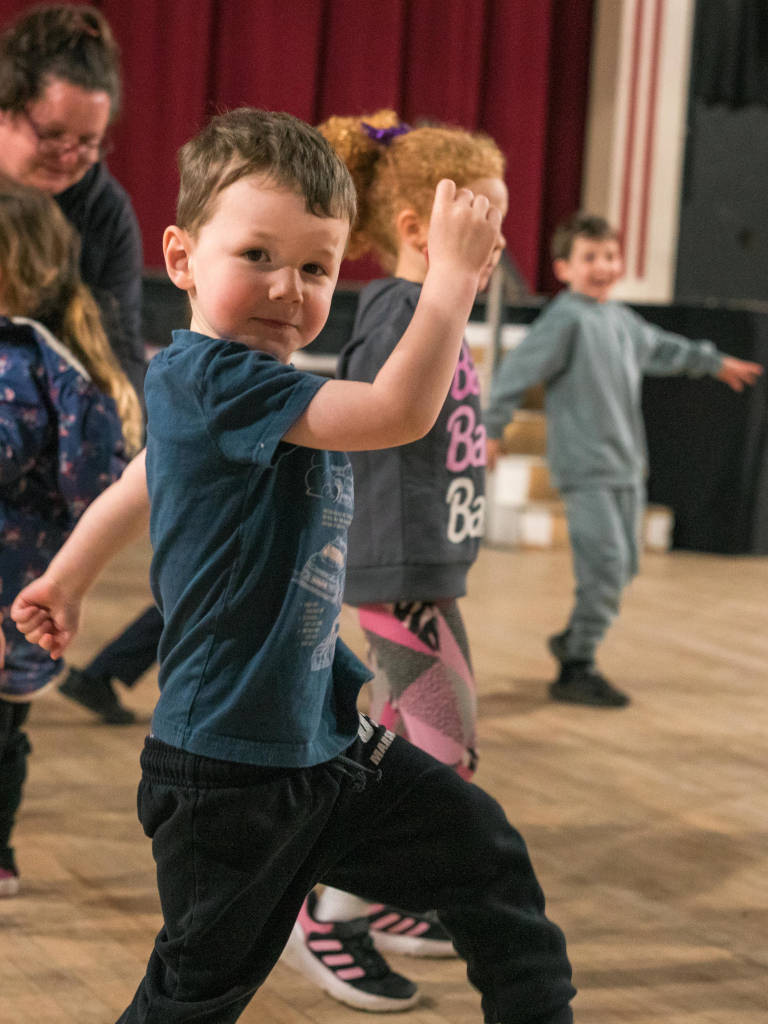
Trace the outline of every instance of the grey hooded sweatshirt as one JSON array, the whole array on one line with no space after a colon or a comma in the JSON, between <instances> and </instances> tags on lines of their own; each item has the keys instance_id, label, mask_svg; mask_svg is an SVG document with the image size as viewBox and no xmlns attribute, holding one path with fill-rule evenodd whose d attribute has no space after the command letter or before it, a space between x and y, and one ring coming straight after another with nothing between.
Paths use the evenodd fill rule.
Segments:
<instances>
[{"instance_id":1,"label":"grey hooded sweatshirt","mask_svg":"<svg viewBox=\"0 0 768 1024\"><path fill-rule=\"evenodd\" d=\"M467 572L476 558L485 522L484 472L486 449L479 397L479 383L468 347L464 342L449 393L435 425L424 438L410 444L378 451L349 453L354 472L355 512L349 532L345 600L351 604L402 601L431 601L461 597L465 593ZM418 302L422 286L397 277L371 282L361 293L352 338L339 356L338 377L371 382L408 327Z\"/></svg>"}]
</instances>

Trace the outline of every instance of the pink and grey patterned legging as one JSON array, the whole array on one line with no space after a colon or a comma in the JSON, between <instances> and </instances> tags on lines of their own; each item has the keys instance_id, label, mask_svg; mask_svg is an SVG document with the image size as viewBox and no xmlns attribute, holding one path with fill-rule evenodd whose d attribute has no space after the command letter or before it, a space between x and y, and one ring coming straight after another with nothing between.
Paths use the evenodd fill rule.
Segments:
<instances>
[{"instance_id":1,"label":"pink and grey patterned legging","mask_svg":"<svg viewBox=\"0 0 768 1024\"><path fill-rule=\"evenodd\" d=\"M375 674L371 684L371 717L454 769L465 779L471 779L477 764L475 745L476 717L476 690L465 629L456 600L432 602L403 602L361 605L358 618L368 641L370 668Z\"/></svg>"}]
</instances>

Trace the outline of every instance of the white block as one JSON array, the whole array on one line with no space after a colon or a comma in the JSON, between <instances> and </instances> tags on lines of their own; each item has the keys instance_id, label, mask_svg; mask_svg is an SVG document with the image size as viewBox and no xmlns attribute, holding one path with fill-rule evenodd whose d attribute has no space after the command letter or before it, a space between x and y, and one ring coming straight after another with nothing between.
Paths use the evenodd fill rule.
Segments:
<instances>
[{"instance_id":1,"label":"white block","mask_svg":"<svg viewBox=\"0 0 768 1024\"><path fill-rule=\"evenodd\" d=\"M651 550L662 551L668 551L671 546L672 531L674 522L672 513L666 509L653 509L647 511L644 524L644 537L645 547Z\"/></svg>"},{"instance_id":2,"label":"white block","mask_svg":"<svg viewBox=\"0 0 768 1024\"><path fill-rule=\"evenodd\" d=\"M465 331L465 337L470 347L480 349L490 346L492 337L490 325L483 321L470 321ZM515 324L504 324L501 330L501 346L503 352L516 347L526 335L529 329L529 325Z\"/></svg>"},{"instance_id":3,"label":"white block","mask_svg":"<svg viewBox=\"0 0 768 1024\"><path fill-rule=\"evenodd\" d=\"M487 508L485 539L491 543L502 544L516 546L520 543L520 517L518 508L510 506L502 506L489 501Z\"/></svg>"},{"instance_id":4,"label":"white block","mask_svg":"<svg viewBox=\"0 0 768 1024\"><path fill-rule=\"evenodd\" d=\"M498 505L512 506L525 504L529 500L531 469L529 461L524 458L505 456L499 459L493 477L493 499Z\"/></svg>"},{"instance_id":5,"label":"white block","mask_svg":"<svg viewBox=\"0 0 768 1024\"><path fill-rule=\"evenodd\" d=\"M520 518L520 542L525 545L535 547L551 547L553 543L553 517L551 511L546 508L537 508L530 505L522 514Z\"/></svg>"}]
</instances>

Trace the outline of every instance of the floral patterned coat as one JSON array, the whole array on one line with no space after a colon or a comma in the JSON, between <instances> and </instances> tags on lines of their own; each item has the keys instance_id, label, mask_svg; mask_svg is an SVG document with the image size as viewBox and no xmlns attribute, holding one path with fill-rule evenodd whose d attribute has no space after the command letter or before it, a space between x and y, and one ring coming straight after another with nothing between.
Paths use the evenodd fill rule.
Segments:
<instances>
[{"instance_id":1,"label":"floral patterned coat","mask_svg":"<svg viewBox=\"0 0 768 1024\"><path fill-rule=\"evenodd\" d=\"M87 505L122 473L126 460L120 422L114 401L99 391L76 359L42 324L27 319L0 317L0 611L6 642L5 668L0 671L0 699L25 700L47 685L62 666L38 646L28 643L9 617L9 606L23 587L43 572Z\"/></svg>"}]
</instances>

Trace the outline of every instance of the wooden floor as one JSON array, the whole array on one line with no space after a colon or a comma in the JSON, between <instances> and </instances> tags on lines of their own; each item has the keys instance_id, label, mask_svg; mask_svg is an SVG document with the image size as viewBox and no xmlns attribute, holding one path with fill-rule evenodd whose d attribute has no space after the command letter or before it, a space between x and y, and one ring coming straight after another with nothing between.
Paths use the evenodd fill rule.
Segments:
<instances>
[{"instance_id":1,"label":"wooden floor","mask_svg":"<svg viewBox=\"0 0 768 1024\"><path fill-rule=\"evenodd\" d=\"M471 592L464 605L480 688L480 783L498 798L528 841L553 917L565 930L580 993L575 1002L577 1021L589 1024L767 1024L768 1009L768 559L733 559L683 554L647 556L601 658L603 671L634 696L631 708L617 711L582 709L549 703L544 686L554 672L543 639L562 625L569 604L570 566L565 552L506 552L486 549L471 577ZM126 700L142 713L143 723L127 728L104 727L55 694L34 707L30 730L35 750L15 842L23 874L23 895L0 902L0 1024L110 1024L129 1001L143 970L159 920L150 850L134 815L138 754L155 695L155 680L148 677ZM72 660L76 665L147 603L146 550L141 544L127 553L94 592ZM362 1016L329 1000L287 967L279 965L241 1019L252 1024L358 1024ZM392 961L421 984L423 1004L398 1018L405 1024L470 1024L481 1020L477 996L468 987L459 961ZM361 652L354 616L345 613L345 637Z\"/></svg>"}]
</instances>

